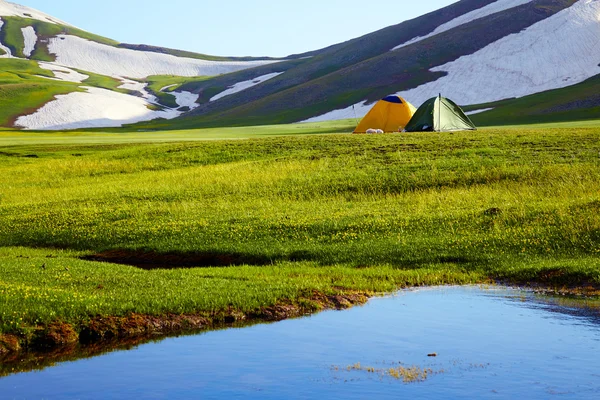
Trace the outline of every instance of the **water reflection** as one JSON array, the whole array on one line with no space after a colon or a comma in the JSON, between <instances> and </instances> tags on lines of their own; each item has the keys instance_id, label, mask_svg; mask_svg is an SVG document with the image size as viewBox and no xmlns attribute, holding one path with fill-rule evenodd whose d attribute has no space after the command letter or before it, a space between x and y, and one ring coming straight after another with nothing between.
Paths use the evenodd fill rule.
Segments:
<instances>
[{"instance_id":1,"label":"water reflection","mask_svg":"<svg viewBox=\"0 0 600 400\"><path fill-rule=\"evenodd\" d=\"M312 317L244 328L210 332L196 336L174 338L79 361L63 363L36 373L21 373L0 379L0 397L25 399L116 398L204 398L285 399L334 398L355 399L388 398L507 398L547 399L556 396L575 399L600 398L600 364L597 360L600 348L600 320L597 303L546 297L516 290L495 288L450 287L400 292L393 296L374 299L364 306L341 312L325 312ZM416 379L404 379L402 368L407 374L427 372ZM388 372L397 368L400 379Z\"/></svg>"},{"instance_id":2,"label":"water reflection","mask_svg":"<svg viewBox=\"0 0 600 400\"><path fill-rule=\"evenodd\" d=\"M506 293L500 296L510 301L514 301L524 307L536 309L555 314L548 317L553 318L562 319L569 324L578 323L588 324L596 326L600 326L600 300L573 296L549 296L538 294L531 292L522 292L510 295Z\"/></svg>"}]
</instances>

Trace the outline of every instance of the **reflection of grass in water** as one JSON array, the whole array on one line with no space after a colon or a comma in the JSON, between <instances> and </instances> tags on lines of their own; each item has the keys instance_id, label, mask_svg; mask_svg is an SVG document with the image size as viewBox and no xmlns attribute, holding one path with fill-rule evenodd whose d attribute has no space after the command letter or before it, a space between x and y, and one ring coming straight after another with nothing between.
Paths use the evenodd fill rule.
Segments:
<instances>
[{"instance_id":1,"label":"reflection of grass in water","mask_svg":"<svg viewBox=\"0 0 600 400\"><path fill-rule=\"evenodd\" d=\"M407 383L422 382L426 380L430 375L445 372L442 370L438 371L434 371L430 368L423 368L416 366L405 367L401 365L383 369L377 369L373 367L363 367L360 362L346 367L346 371L362 371L373 374L377 374L383 377L388 376ZM334 370L339 370L339 367L333 367Z\"/></svg>"}]
</instances>

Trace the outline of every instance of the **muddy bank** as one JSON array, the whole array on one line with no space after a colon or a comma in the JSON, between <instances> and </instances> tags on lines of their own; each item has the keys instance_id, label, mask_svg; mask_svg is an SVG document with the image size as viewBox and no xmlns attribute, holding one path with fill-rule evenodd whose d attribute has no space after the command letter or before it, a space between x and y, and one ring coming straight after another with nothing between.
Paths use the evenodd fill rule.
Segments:
<instances>
[{"instance_id":1,"label":"muddy bank","mask_svg":"<svg viewBox=\"0 0 600 400\"><path fill-rule=\"evenodd\" d=\"M21 336L6 334L0 336L0 376L22 371L40 368L57 361L96 355L106 351L134 345L167 336L194 333L209 330L262 322L273 322L306 315L320 311L335 309L339 310L366 303L372 295L361 292L347 292L331 295L315 291L308 296L302 297L294 301L284 300L274 306L264 307L248 312L242 312L234 308L211 314L205 313L181 315L169 314L158 316L136 314L120 317L94 317L79 326L58 322L49 325L35 327L30 334Z\"/></svg>"},{"instance_id":2,"label":"muddy bank","mask_svg":"<svg viewBox=\"0 0 600 400\"><path fill-rule=\"evenodd\" d=\"M121 317L109 316L95 317L77 326L58 322L49 325L36 327L27 335L0 334L0 376L44 368L57 362L68 361L94 356L120 349L127 349L140 344L166 337L200 333L204 331L243 326L265 322L274 322L307 315L324 310L340 310L366 303L373 294L362 292L352 292L340 290L338 294L330 295L315 291L295 300L282 300L276 305L244 312L232 308L215 313L149 315L133 314ZM521 282L513 280L489 282L498 286L516 287L541 294L580 297L600 298L600 287L592 283L582 283L578 285L559 284L555 279L560 279L560 274L547 272L535 282Z\"/></svg>"}]
</instances>

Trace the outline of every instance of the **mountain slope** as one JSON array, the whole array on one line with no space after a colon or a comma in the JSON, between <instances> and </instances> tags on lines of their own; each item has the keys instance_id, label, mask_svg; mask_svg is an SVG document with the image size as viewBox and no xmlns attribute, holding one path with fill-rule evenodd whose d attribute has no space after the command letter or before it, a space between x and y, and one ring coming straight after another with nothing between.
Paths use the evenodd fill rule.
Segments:
<instances>
[{"instance_id":1,"label":"mountain slope","mask_svg":"<svg viewBox=\"0 0 600 400\"><path fill-rule=\"evenodd\" d=\"M379 98L397 93L417 105L440 92L473 111L494 109L474 116L477 121L495 123L503 116L503 121L535 119L536 111L517 117L515 113L505 112L516 104L531 104L508 100L514 98L544 99L530 95L563 89L564 101L557 97L548 112L552 114L591 117L600 99L589 95L588 89L596 86L592 78L600 73L600 0L463 0L431 13L340 44L283 59L217 57L151 46L124 44L83 31L40 12L0 0L0 55L0 72L5 60L19 58L38 61L36 67L52 72L23 76L25 87L42 78L50 93L61 93L47 104L28 100L24 95L5 121L15 121L18 128L59 129L136 124L137 129L162 129L285 123L362 117ZM585 101L576 100L579 92Z\"/></svg>"},{"instance_id":2,"label":"mountain slope","mask_svg":"<svg viewBox=\"0 0 600 400\"><path fill-rule=\"evenodd\" d=\"M167 94L160 90L150 90L147 85L153 75L172 75L183 77L202 77L221 74L279 62L280 60L264 58L242 58L216 57L149 46L136 46L124 44L84 31L39 11L16 4L0 0L0 70L11 76L11 82L0 88L2 92L16 95L9 108L13 114L4 117L4 125L34 129L62 129L103 126L114 126L157 118L172 119L195 107L198 96L172 86ZM16 92L20 90L25 94L37 86L44 88L48 96L27 96ZM19 59L30 60L26 67L16 68ZM41 68L51 72L44 74L31 74ZM15 68L27 71L14 74ZM181 77L180 84L187 81Z\"/></svg>"},{"instance_id":3,"label":"mountain slope","mask_svg":"<svg viewBox=\"0 0 600 400\"><path fill-rule=\"evenodd\" d=\"M539 123L549 123L596 119L600 118L600 74L575 85L534 94L514 99L505 100L498 102L481 104L470 106L465 110L485 110L470 116L476 124L495 125L505 125Z\"/></svg>"},{"instance_id":4,"label":"mountain slope","mask_svg":"<svg viewBox=\"0 0 600 400\"><path fill-rule=\"evenodd\" d=\"M474 81L473 85L467 86L479 65L485 65L487 58L480 57L467 64L474 67L467 69L464 62L458 69L464 73L450 85L442 78L449 74L443 66L477 53L515 35L520 35L529 28L533 31L547 30L548 42L561 42L560 34L555 34L556 23L541 24L547 19L565 20L560 12L573 19L573 31L568 37L574 41L580 34L590 39L584 44L590 48L588 53L600 55L596 38L597 29L588 22L598 17L598 1L542 0L519 2L508 0L480 2L461 1L448 8L455 11L458 6L462 7L461 12L452 16L457 18L475 10L477 6L497 4L498 11L451 28L442 34L424 38L393 51L389 50L416 37L425 36L439 26L451 22L453 18L448 18L446 9L386 29L348 43L342 51L347 54L360 53L359 43L377 42L379 54L364 60L356 58L351 65L283 89L274 87L293 75L307 77L318 60L311 60L311 65L304 64L265 84L221 101L199 107L192 113L196 118L185 118L188 124L212 125L223 119L235 124L244 124L258 121L270 123L299 121L340 109L319 119L344 118L353 117L352 105L360 117L371 106L359 107L391 93L399 93L417 105L427 98L442 92L465 105L463 93L482 93L490 85L484 80ZM544 41L543 35L525 33L524 35L536 40L510 39L508 43L527 43L530 47L520 46L516 52L521 60L530 60L531 64L544 66L546 62L536 50L539 41ZM542 90L574 84L598 73L593 67L583 73L579 68L577 77L567 81L562 80L572 72L572 66L564 63L566 74L558 74L544 86ZM517 87L523 91L517 95L536 93L536 86L511 81L498 74L498 80L508 88ZM499 97L472 96L478 102L500 100L506 94L498 92ZM414 26L422 27L433 21L424 31L415 31ZM493 83L497 77L491 72L486 80ZM381 40L388 35L395 37L395 42ZM333 57L332 53L325 53L318 58L325 59ZM501 63L510 52L495 59ZM515 7L498 7L499 2ZM493 52L485 51L487 57L493 56ZM495 63L489 69L499 69ZM514 67L521 67L527 63L520 63ZM534 28L539 23L544 28Z\"/></svg>"},{"instance_id":5,"label":"mountain slope","mask_svg":"<svg viewBox=\"0 0 600 400\"><path fill-rule=\"evenodd\" d=\"M17 118L25 113L34 111L53 99L55 95L71 93L78 90L77 84L66 81L55 81L48 79L54 76L52 72L42 68L37 63L27 60L5 59L0 61L0 105L0 126L12 126Z\"/></svg>"}]
</instances>

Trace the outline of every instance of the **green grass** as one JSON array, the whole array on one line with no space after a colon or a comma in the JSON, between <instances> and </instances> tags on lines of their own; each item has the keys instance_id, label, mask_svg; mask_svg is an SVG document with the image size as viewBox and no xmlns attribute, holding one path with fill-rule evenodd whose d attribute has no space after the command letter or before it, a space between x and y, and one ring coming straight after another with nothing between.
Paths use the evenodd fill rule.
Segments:
<instances>
[{"instance_id":1,"label":"green grass","mask_svg":"<svg viewBox=\"0 0 600 400\"><path fill-rule=\"evenodd\" d=\"M78 322L97 315L124 315L131 312L155 315L165 313L219 312L231 307L244 311L251 311L263 306L273 305L285 298L296 298L314 290L331 291L332 285L378 291L392 291L400 285L416 285L435 282L469 283L482 279L475 274L459 273L434 268L405 271L390 267L381 267L365 270L342 266L323 266L307 262L295 263L285 262L263 267L246 266L231 268L217 268L146 271L130 267L80 261L72 257L78 253L49 250L34 250L22 248L0 248L0 260L4 273L0 281L1 317L0 332L20 332L35 324L48 324L58 319Z\"/></svg>"},{"instance_id":2,"label":"green grass","mask_svg":"<svg viewBox=\"0 0 600 400\"><path fill-rule=\"evenodd\" d=\"M21 28L28 26L23 24L15 23L11 23L9 18L7 18L0 32L0 41L11 50L12 55L23 58L25 57L23 53L24 49L24 37ZM18 19L22 20L21 18Z\"/></svg>"},{"instance_id":3,"label":"green grass","mask_svg":"<svg viewBox=\"0 0 600 400\"><path fill-rule=\"evenodd\" d=\"M304 296L314 290L330 293L341 290L390 291L406 285L483 282L488 278L560 285L600 285L600 136L599 128L489 129L472 133L372 135L291 135L297 128L317 133L318 125L199 131L196 138L239 135L237 140L209 140L166 143L152 140L152 132L127 135L91 133L28 134L28 138L8 133L0 135L0 332L25 332L36 324L60 320L77 324L93 315L124 315L132 311L151 314L223 311L231 307L245 311ZM135 268L81 260L77 257L113 249L194 256L206 254L232 255L248 262L247 266L145 271ZM194 131L174 134L178 138L193 136ZM165 132L153 137L169 140ZM278 130L291 136L274 136ZM101 142L90 145L89 137Z\"/></svg>"},{"instance_id":4,"label":"green grass","mask_svg":"<svg viewBox=\"0 0 600 400\"><path fill-rule=\"evenodd\" d=\"M87 71L79 70L75 70L78 72L83 74L88 75L88 78L81 83L85 84L87 86L91 86L105 89L113 91L128 94L132 91L118 88L123 84L120 80L113 77L106 76L93 73Z\"/></svg>"},{"instance_id":5,"label":"green grass","mask_svg":"<svg viewBox=\"0 0 600 400\"><path fill-rule=\"evenodd\" d=\"M151 131L142 129L134 131L127 131L127 128L112 128L104 129L45 133L30 131L15 132L11 131L0 131L0 146L64 144L77 145L151 143L158 143L188 141L200 141L230 139L244 139L277 136L308 135L331 133L348 133L353 131L355 127L355 120L344 120L340 121L334 121L288 125L278 125L251 127L219 128L212 129L161 131Z\"/></svg>"}]
</instances>

